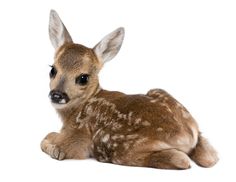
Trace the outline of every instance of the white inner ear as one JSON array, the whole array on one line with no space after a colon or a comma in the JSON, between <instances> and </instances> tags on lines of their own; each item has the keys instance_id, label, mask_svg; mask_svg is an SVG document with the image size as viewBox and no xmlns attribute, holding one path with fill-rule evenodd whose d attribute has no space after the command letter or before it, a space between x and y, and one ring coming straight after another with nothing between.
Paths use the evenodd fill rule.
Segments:
<instances>
[{"instance_id":1,"label":"white inner ear","mask_svg":"<svg viewBox=\"0 0 236 182\"><path fill-rule=\"evenodd\" d=\"M103 63L104 63L111 60L112 58L116 56L116 55L119 51L121 47L124 37L125 31L124 33L124 28L119 28L117 29L103 38L93 49L99 60Z\"/></svg>"},{"instance_id":2,"label":"white inner ear","mask_svg":"<svg viewBox=\"0 0 236 182\"><path fill-rule=\"evenodd\" d=\"M57 11L51 10L50 14L49 25L49 34L51 42L54 48L56 49L64 44L64 43L69 42L73 42L71 37L63 23L60 18L56 12Z\"/></svg>"}]
</instances>

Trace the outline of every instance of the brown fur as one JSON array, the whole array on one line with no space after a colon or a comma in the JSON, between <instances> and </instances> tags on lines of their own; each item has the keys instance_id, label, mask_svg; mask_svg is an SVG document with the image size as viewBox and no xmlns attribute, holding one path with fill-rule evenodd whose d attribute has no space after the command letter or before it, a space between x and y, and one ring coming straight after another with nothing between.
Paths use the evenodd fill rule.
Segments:
<instances>
[{"instance_id":1,"label":"brown fur","mask_svg":"<svg viewBox=\"0 0 236 182\"><path fill-rule=\"evenodd\" d=\"M219 161L215 159L218 159L216 151L214 149L204 137L200 136L199 136L197 145L196 146L190 154L190 158L194 161L199 165L203 167L210 167L216 164L216 162Z\"/></svg>"},{"instance_id":2,"label":"brown fur","mask_svg":"<svg viewBox=\"0 0 236 182\"><path fill-rule=\"evenodd\" d=\"M61 108L56 108L63 122L63 126L60 133L49 133L41 143L41 149L53 158L61 160L64 159L84 159L90 157L94 157L99 161L132 166L142 166L167 169L186 169L190 167L190 162L189 155L199 166L209 167L215 164L218 159L215 151L199 133L197 124L191 115L181 104L165 91L160 89L156 89L150 90L146 95L127 95L121 92L107 91L100 88L98 80L98 74L102 66L101 60L96 55L94 50L81 45L67 42L57 50L54 65L58 72L56 77L50 81L50 89L59 89L68 94L71 101ZM75 78L82 73L90 74L89 82L86 86L80 86L75 84Z\"/></svg>"}]
</instances>

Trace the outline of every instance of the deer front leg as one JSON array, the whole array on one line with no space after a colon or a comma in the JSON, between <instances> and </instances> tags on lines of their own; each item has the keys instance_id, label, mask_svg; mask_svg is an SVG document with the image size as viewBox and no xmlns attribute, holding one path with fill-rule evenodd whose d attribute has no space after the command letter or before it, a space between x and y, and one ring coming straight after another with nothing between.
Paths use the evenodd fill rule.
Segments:
<instances>
[{"instance_id":1,"label":"deer front leg","mask_svg":"<svg viewBox=\"0 0 236 182\"><path fill-rule=\"evenodd\" d=\"M67 133L65 132L58 133L54 132L50 133L45 137L41 143L41 147L42 151L46 153L52 157L53 158L58 160L69 159L84 159L89 157L89 145L90 143L88 139L77 134L72 132L72 134L70 133L71 131Z\"/></svg>"},{"instance_id":2,"label":"deer front leg","mask_svg":"<svg viewBox=\"0 0 236 182\"><path fill-rule=\"evenodd\" d=\"M55 132L51 132L53 133L50 133L43 139L41 143L41 147L42 151L46 153L51 156L51 157L55 159L62 160L65 158L65 154L56 143L56 138L58 138L60 134Z\"/></svg>"}]
</instances>

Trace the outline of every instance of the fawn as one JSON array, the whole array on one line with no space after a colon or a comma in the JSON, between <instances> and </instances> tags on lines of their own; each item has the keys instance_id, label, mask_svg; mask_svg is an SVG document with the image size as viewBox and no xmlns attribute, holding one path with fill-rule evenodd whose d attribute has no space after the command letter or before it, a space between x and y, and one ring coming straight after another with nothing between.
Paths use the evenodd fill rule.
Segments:
<instances>
[{"instance_id":1,"label":"fawn","mask_svg":"<svg viewBox=\"0 0 236 182\"><path fill-rule=\"evenodd\" d=\"M145 95L127 95L123 93L115 91L107 91L101 88L99 84L98 74L105 62L109 61L119 52L124 36L124 28L119 28L106 36L93 48L88 48L82 45L73 43L72 39L66 28L56 12L52 9L50 13L49 32L50 39L55 49L55 61L50 72L50 91L49 96L52 103L62 120L63 126L60 133L53 132L48 134L41 143L41 149L55 159L61 160L66 159L82 159L93 157L102 162L106 162L123 165L150 167L164 169L186 169L190 168L190 158L197 164L203 167L210 167L216 164L218 160L217 154L215 150L201 134L197 124L186 108L165 91L160 89L152 89Z\"/></svg>"}]
</instances>

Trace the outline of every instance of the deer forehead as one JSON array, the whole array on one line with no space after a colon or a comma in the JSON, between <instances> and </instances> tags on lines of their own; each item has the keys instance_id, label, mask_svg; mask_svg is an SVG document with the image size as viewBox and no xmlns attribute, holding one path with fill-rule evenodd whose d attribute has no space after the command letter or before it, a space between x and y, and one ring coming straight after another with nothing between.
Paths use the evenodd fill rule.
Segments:
<instances>
[{"instance_id":1,"label":"deer forehead","mask_svg":"<svg viewBox=\"0 0 236 182\"><path fill-rule=\"evenodd\" d=\"M72 71L77 71L79 70L83 72L88 72L99 64L99 63L96 56L93 51L93 50L84 46L83 45L70 43L71 44L65 44L58 49L55 55L55 64L62 70L67 72Z\"/></svg>"}]
</instances>

